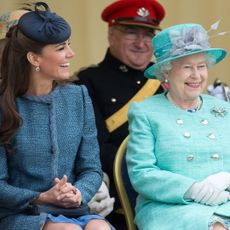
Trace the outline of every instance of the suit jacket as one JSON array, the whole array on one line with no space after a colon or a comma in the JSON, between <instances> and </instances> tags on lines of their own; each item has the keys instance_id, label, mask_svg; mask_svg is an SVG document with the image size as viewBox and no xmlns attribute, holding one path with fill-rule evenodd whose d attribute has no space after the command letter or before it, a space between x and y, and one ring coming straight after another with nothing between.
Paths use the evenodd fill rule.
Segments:
<instances>
[{"instance_id":1,"label":"suit jacket","mask_svg":"<svg viewBox=\"0 0 230 230\"><path fill-rule=\"evenodd\" d=\"M139 103L133 103L129 108L130 135L127 153L127 158L128 169L131 181L134 187L139 194L136 209L136 222L140 230L148 230L153 229L168 230L173 228L179 230L201 230L208 229L208 222L213 213L221 214L230 217L230 202L217 206L209 206L187 201L183 198L185 193L194 182L202 180L208 176L223 171L230 172L230 150L229 146L230 128L230 104L208 95L202 95L202 107L196 113L191 113L181 109L170 103L165 96L165 94L160 94L149 98Z\"/></svg>"}]
</instances>

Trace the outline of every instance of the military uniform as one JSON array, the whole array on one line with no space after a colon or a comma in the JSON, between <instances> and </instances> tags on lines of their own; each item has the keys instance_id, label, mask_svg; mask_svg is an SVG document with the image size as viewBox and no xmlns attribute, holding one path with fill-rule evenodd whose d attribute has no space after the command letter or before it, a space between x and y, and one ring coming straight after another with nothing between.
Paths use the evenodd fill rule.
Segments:
<instances>
[{"instance_id":1,"label":"military uniform","mask_svg":"<svg viewBox=\"0 0 230 230\"><path fill-rule=\"evenodd\" d=\"M109 175L111 182L111 195L117 197L113 181L113 164L115 155L118 148L121 143L128 134L128 122L126 122L121 126L112 132L110 134L106 127L105 120L121 108L140 90L147 80L143 75L143 71L134 69L127 66L112 56L108 50L103 61L96 66L90 67L81 71L77 75L78 79L77 84L83 84L87 86L90 95L92 99L95 111L97 128L98 128L98 137L101 149L101 158L103 171L104 171ZM158 94L164 90L160 87L157 92Z\"/></svg>"}]
</instances>

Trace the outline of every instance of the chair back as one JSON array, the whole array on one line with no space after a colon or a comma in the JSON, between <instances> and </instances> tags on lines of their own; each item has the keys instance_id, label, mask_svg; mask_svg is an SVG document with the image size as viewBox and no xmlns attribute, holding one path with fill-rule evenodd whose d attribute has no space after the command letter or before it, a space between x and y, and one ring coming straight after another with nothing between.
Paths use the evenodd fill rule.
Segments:
<instances>
[{"instance_id":1,"label":"chair back","mask_svg":"<svg viewBox=\"0 0 230 230\"><path fill-rule=\"evenodd\" d=\"M127 230L136 230L137 228L135 224L134 223L134 216L135 210L134 212L135 207L137 194L135 190L134 190L132 186L128 175L127 166L125 158L127 147L128 139L128 135L123 141L117 151L116 156L114 162L114 178L115 184L120 201L124 212L127 228Z\"/></svg>"}]
</instances>

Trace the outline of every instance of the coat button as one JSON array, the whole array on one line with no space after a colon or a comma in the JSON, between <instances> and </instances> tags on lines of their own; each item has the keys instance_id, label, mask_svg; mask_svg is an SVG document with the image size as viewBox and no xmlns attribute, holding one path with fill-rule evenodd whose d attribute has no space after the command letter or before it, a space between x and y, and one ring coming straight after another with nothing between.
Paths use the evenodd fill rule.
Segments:
<instances>
[{"instance_id":1,"label":"coat button","mask_svg":"<svg viewBox=\"0 0 230 230\"><path fill-rule=\"evenodd\" d=\"M177 119L176 122L178 125L182 125L184 123L182 119Z\"/></svg>"},{"instance_id":2,"label":"coat button","mask_svg":"<svg viewBox=\"0 0 230 230\"><path fill-rule=\"evenodd\" d=\"M208 124L208 120L207 119L203 119L202 121L201 119L201 124L207 125Z\"/></svg>"},{"instance_id":3,"label":"coat button","mask_svg":"<svg viewBox=\"0 0 230 230\"><path fill-rule=\"evenodd\" d=\"M190 161L192 161L194 159L194 155L191 154L187 156L187 160Z\"/></svg>"},{"instance_id":4,"label":"coat button","mask_svg":"<svg viewBox=\"0 0 230 230\"><path fill-rule=\"evenodd\" d=\"M190 138L191 136L192 135L188 132L185 132L184 135L185 138Z\"/></svg>"},{"instance_id":5,"label":"coat button","mask_svg":"<svg viewBox=\"0 0 230 230\"><path fill-rule=\"evenodd\" d=\"M116 98L111 98L111 102L115 103L117 100Z\"/></svg>"},{"instance_id":6,"label":"coat button","mask_svg":"<svg viewBox=\"0 0 230 230\"><path fill-rule=\"evenodd\" d=\"M214 160L219 160L220 158L219 154L214 154L210 157Z\"/></svg>"},{"instance_id":7,"label":"coat button","mask_svg":"<svg viewBox=\"0 0 230 230\"><path fill-rule=\"evenodd\" d=\"M216 138L215 134L211 133L209 133L208 136L208 138L214 140L212 139L216 139Z\"/></svg>"}]
</instances>

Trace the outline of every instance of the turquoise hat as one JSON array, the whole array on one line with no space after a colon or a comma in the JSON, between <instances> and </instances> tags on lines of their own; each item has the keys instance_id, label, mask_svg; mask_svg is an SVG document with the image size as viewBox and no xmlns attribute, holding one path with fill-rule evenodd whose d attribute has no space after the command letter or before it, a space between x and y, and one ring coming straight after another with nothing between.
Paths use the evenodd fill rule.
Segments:
<instances>
[{"instance_id":1,"label":"turquoise hat","mask_svg":"<svg viewBox=\"0 0 230 230\"><path fill-rule=\"evenodd\" d=\"M209 38L207 32L201 25L197 24L179 24L165 29L157 34L152 40L152 44L154 51L154 55L156 59L156 63L149 67L144 73L145 77L150 78L156 79L155 73L156 69L158 69L160 65L169 61L182 57L198 53L206 53L213 58L215 64L221 61L226 56L227 52L226 50L219 48L211 48L211 47L208 41Z\"/></svg>"}]
</instances>

